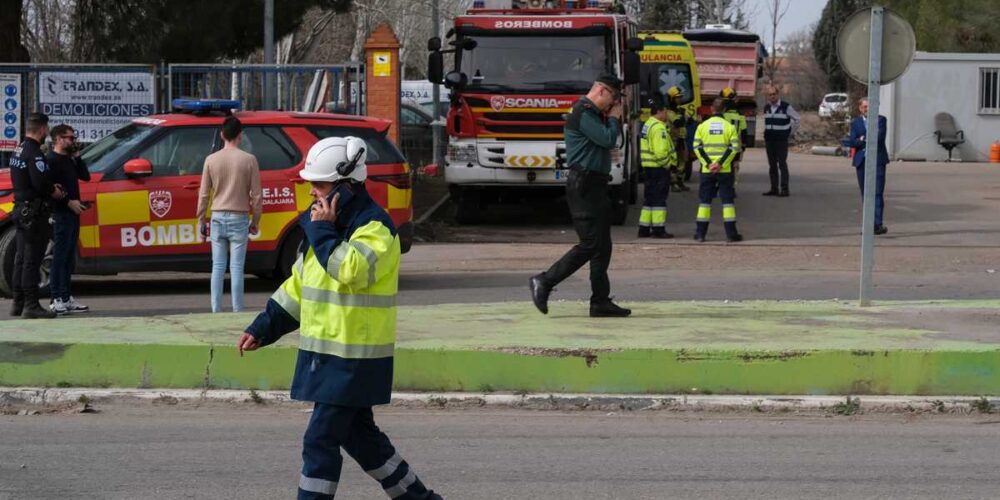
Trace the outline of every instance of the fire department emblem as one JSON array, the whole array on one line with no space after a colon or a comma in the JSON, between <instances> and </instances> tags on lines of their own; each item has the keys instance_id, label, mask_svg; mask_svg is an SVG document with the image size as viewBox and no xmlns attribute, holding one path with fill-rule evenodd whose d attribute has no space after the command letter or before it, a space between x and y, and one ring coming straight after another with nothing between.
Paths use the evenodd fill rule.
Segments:
<instances>
[{"instance_id":1,"label":"fire department emblem","mask_svg":"<svg viewBox=\"0 0 1000 500\"><path fill-rule=\"evenodd\" d=\"M159 218L163 218L170 210L172 206L172 196L170 192L165 190L158 190L149 192L149 206L151 211Z\"/></svg>"},{"instance_id":2,"label":"fire department emblem","mask_svg":"<svg viewBox=\"0 0 1000 500\"><path fill-rule=\"evenodd\" d=\"M491 106L495 111L499 112L503 110L505 106L505 96L495 95L491 97L490 102Z\"/></svg>"}]
</instances>

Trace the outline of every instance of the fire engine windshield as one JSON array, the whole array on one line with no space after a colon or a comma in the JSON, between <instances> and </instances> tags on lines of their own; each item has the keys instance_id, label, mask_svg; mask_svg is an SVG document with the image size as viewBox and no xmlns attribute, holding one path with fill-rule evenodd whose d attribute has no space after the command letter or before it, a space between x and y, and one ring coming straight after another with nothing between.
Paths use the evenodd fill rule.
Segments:
<instances>
[{"instance_id":1,"label":"fire engine windshield","mask_svg":"<svg viewBox=\"0 0 1000 500\"><path fill-rule=\"evenodd\" d=\"M89 145L81 151L81 157L87 166L89 171L95 173L102 173L120 164L135 145L142 141L156 131L159 127L148 125L132 123L104 137L98 141Z\"/></svg>"},{"instance_id":2,"label":"fire engine windshield","mask_svg":"<svg viewBox=\"0 0 1000 500\"><path fill-rule=\"evenodd\" d=\"M497 91L559 92L563 91L586 92L599 75L611 71L606 37L601 35L587 36L476 36L477 48L461 54L460 68L469 78L468 90Z\"/></svg>"}]
</instances>

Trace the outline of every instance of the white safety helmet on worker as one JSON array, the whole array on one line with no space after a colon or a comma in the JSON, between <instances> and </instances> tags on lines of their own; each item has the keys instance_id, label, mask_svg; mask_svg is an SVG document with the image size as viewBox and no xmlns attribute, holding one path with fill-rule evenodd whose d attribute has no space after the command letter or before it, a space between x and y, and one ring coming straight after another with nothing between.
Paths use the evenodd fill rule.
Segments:
<instances>
[{"instance_id":1,"label":"white safety helmet on worker","mask_svg":"<svg viewBox=\"0 0 1000 500\"><path fill-rule=\"evenodd\" d=\"M312 182L336 182L341 180L348 179L358 182L364 182L367 176L366 157L367 145L363 139L350 137L333 137L322 139L312 146L308 152L304 168L299 174L302 179Z\"/></svg>"}]
</instances>

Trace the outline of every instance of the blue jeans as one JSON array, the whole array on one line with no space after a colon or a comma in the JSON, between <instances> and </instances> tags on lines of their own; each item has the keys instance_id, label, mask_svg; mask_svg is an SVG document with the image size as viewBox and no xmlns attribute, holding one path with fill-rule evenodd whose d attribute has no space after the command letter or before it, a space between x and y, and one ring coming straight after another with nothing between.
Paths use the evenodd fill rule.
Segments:
<instances>
[{"instance_id":1,"label":"blue jeans","mask_svg":"<svg viewBox=\"0 0 1000 500\"><path fill-rule=\"evenodd\" d=\"M883 225L884 201L884 194L886 178L886 164L877 165L876 174L876 185L875 204L874 223L877 227ZM864 185L865 169L863 165L856 168L857 179L862 196L864 196Z\"/></svg>"},{"instance_id":2,"label":"blue jeans","mask_svg":"<svg viewBox=\"0 0 1000 500\"><path fill-rule=\"evenodd\" d=\"M231 283L232 306L234 312L239 312L243 309L244 279L245 260L249 233L249 218L247 213L241 212L229 212L221 211L212 213L211 220L210 239L212 246L211 306L213 312L221 312L225 273L228 260Z\"/></svg>"},{"instance_id":3,"label":"blue jeans","mask_svg":"<svg viewBox=\"0 0 1000 500\"><path fill-rule=\"evenodd\" d=\"M76 245L79 238L80 226L80 217L72 213L56 212L52 215L54 220L53 231L53 257L50 269L50 284L51 298L68 301L71 295L70 287L71 275L75 267L76 255Z\"/></svg>"}]
</instances>

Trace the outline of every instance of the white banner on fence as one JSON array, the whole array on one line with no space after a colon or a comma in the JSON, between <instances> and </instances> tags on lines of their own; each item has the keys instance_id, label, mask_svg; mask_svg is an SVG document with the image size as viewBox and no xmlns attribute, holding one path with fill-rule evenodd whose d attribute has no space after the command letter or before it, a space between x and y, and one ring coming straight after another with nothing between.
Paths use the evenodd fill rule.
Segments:
<instances>
[{"instance_id":1,"label":"white banner on fence","mask_svg":"<svg viewBox=\"0 0 1000 500\"><path fill-rule=\"evenodd\" d=\"M0 100L2 100L2 112L3 119L0 125L0 151L13 151L20 142L21 115L23 102L21 84L21 74L0 73Z\"/></svg>"},{"instance_id":2,"label":"white banner on fence","mask_svg":"<svg viewBox=\"0 0 1000 500\"><path fill-rule=\"evenodd\" d=\"M38 79L39 91L39 109L49 116L50 125L65 123L73 127L82 142L94 142L129 122L132 118L152 114L155 109L155 96L153 74L144 72L41 72Z\"/></svg>"}]
</instances>

